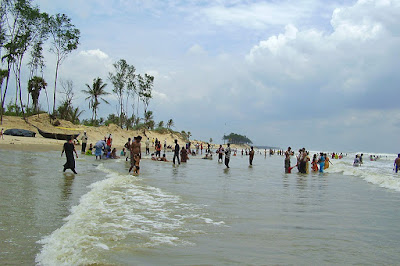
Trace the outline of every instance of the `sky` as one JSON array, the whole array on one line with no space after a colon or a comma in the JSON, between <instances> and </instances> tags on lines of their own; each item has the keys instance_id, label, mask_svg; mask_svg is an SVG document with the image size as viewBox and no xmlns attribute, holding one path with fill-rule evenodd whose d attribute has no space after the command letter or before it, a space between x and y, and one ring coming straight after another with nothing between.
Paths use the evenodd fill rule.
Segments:
<instances>
[{"instance_id":1,"label":"sky","mask_svg":"<svg viewBox=\"0 0 400 266\"><path fill-rule=\"evenodd\" d=\"M154 113L156 122L173 118L176 130L190 131L195 139L221 143L224 134L235 133L248 136L255 145L266 145L284 148L290 147L333 152L399 152L400 106L399 102L400 66L400 0L223 0L118 0L36 0L36 4L46 13L66 13L81 32L80 47L67 57L60 69L60 80L73 80L76 96L75 104L86 110L82 117L91 118L91 112L82 90L98 76L108 83L107 90L111 92L112 86L107 77L113 70L112 64L122 58L135 67L137 73L148 73L155 77L152 100L149 107ZM55 57L46 50L45 80L50 84L54 82ZM104 117L117 111L116 96L109 95L110 105L101 104L99 114Z\"/></svg>"}]
</instances>

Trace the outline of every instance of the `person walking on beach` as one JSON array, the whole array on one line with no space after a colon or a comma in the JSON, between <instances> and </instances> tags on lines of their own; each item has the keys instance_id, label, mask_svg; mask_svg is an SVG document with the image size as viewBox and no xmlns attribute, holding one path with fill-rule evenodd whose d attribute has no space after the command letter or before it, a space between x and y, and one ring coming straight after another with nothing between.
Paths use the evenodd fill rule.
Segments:
<instances>
[{"instance_id":1,"label":"person walking on beach","mask_svg":"<svg viewBox=\"0 0 400 266\"><path fill-rule=\"evenodd\" d=\"M252 163L254 158L254 154L255 154L253 146L251 146L251 149L249 153L249 163L252 167Z\"/></svg>"},{"instance_id":2,"label":"person walking on beach","mask_svg":"<svg viewBox=\"0 0 400 266\"><path fill-rule=\"evenodd\" d=\"M142 138L141 136L136 136L138 137L134 137L134 142L132 142L131 147L131 166L129 170L129 173L135 167L134 172L133 170L133 175L139 175L140 166L141 152L141 144L140 142Z\"/></svg>"},{"instance_id":3,"label":"person walking on beach","mask_svg":"<svg viewBox=\"0 0 400 266\"><path fill-rule=\"evenodd\" d=\"M124 148L125 147L127 152L126 153L126 160L127 162L129 157L130 159L130 154L131 142L131 138L128 138L128 141L124 144Z\"/></svg>"},{"instance_id":4,"label":"person walking on beach","mask_svg":"<svg viewBox=\"0 0 400 266\"><path fill-rule=\"evenodd\" d=\"M231 168L229 166L231 151L230 144L229 142L227 145L227 148L225 150L225 164L227 168Z\"/></svg>"},{"instance_id":5,"label":"person walking on beach","mask_svg":"<svg viewBox=\"0 0 400 266\"><path fill-rule=\"evenodd\" d=\"M223 156L224 150L221 144L219 148L217 151L219 157L218 158L218 162L221 162L222 164L223 160Z\"/></svg>"},{"instance_id":6,"label":"person walking on beach","mask_svg":"<svg viewBox=\"0 0 400 266\"><path fill-rule=\"evenodd\" d=\"M1 139L5 140L4 139L4 133L3 132L4 128L2 128L0 134Z\"/></svg>"},{"instance_id":7,"label":"person walking on beach","mask_svg":"<svg viewBox=\"0 0 400 266\"><path fill-rule=\"evenodd\" d=\"M81 153L84 154L85 154L86 150L87 143L88 137L86 133L86 131L84 131L82 138L81 136L82 144Z\"/></svg>"},{"instance_id":8,"label":"person walking on beach","mask_svg":"<svg viewBox=\"0 0 400 266\"><path fill-rule=\"evenodd\" d=\"M180 160L179 158L180 148L178 142L178 140L176 139L174 140L175 144L174 152L173 161L174 166L175 164L175 158L177 158L178 162L178 164L180 164Z\"/></svg>"},{"instance_id":9,"label":"person walking on beach","mask_svg":"<svg viewBox=\"0 0 400 266\"><path fill-rule=\"evenodd\" d=\"M395 170L394 168L396 174L397 172L398 174L398 171L400 167L400 154L397 155L399 156L395 159L394 164Z\"/></svg>"},{"instance_id":10,"label":"person walking on beach","mask_svg":"<svg viewBox=\"0 0 400 266\"><path fill-rule=\"evenodd\" d=\"M285 173L289 173L291 172L290 163L290 157L292 152L291 151L291 147L288 147L288 149L285 153L285 162L284 160Z\"/></svg>"},{"instance_id":11,"label":"person walking on beach","mask_svg":"<svg viewBox=\"0 0 400 266\"><path fill-rule=\"evenodd\" d=\"M63 149L61 154L61 158L63 155L65 151L67 161L66 162L64 165L64 167L63 171L64 173L67 169L71 169L74 174L78 174L77 173L75 170L75 162L73 153L75 152L76 156L77 159L78 157L78 155L76 151L71 137L69 137L66 143L64 143Z\"/></svg>"}]
</instances>

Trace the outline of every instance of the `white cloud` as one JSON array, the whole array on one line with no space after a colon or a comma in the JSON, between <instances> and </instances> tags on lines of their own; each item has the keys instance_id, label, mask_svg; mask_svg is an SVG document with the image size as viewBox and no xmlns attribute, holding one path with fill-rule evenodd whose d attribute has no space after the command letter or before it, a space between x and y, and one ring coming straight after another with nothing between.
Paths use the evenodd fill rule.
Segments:
<instances>
[{"instance_id":1,"label":"white cloud","mask_svg":"<svg viewBox=\"0 0 400 266\"><path fill-rule=\"evenodd\" d=\"M109 57L106 53L102 52L100 49L96 49L94 50L90 50L82 51L81 50L80 55L92 57L96 57L102 60L110 58Z\"/></svg>"}]
</instances>

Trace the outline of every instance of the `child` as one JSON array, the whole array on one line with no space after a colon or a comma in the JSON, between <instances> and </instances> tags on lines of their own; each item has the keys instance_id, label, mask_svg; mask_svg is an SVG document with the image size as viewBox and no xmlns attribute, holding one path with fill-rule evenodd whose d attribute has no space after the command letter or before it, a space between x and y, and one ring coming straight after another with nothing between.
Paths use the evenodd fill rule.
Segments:
<instances>
[{"instance_id":1,"label":"child","mask_svg":"<svg viewBox=\"0 0 400 266\"><path fill-rule=\"evenodd\" d=\"M126 155L125 149L124 147L121 151L120 156L122 157Z\"/></svg>"}]
</instances>

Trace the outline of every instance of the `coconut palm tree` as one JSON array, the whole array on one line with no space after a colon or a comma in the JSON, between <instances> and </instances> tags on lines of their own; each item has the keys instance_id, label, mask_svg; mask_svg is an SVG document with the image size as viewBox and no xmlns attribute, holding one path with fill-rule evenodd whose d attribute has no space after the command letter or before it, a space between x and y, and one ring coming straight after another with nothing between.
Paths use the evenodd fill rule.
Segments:
<instances>
[{"instance_id":1,"label":"coconut palm tree","mask_svg":"<svg viewBox=\"0 0 400 266\"><path fill-rule=\"evenodd\" d=\"M39 112L38 107L40 91L42 89L46 89L47 84L43 78L42 77L34 76L33 78L29 80L28 85L28 91L31 95L33 103L34 109L37 113L39 117Z\"/></svg>"},{"instance_id":2,"label":"coconut palm tree","mask_svg":"<svg viewBox=\"0 0 400 266\"><path fill-rule=\"evenodd\" d=\"M106 93L105 88L108 85L105 83L103 83L102 79L98 77L93 80L93 83L91 88L90 85L86 84L88 90L83 90L81 91L89 95L86 99L86 100L90 100L89 103L89 108L92 109L92 121L97 119L97 110L101 100L108 104L109 104L109 102L100 96L111 94L107 92Z\"/></svg>"},{"instance_id":3,"label":"coconut palm tree","mask_svg":"<svg viewBox=\"0 0 400 266\"><path fill-rule=\"evenodd\" d=\"M172 119L169 119L166 126L168 127L166 128L170 128L169 129L174 126L174 123Z\"/></svg>"}]
</instances>

